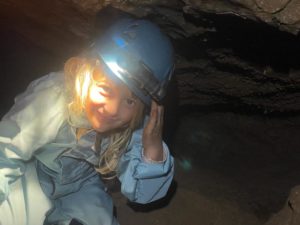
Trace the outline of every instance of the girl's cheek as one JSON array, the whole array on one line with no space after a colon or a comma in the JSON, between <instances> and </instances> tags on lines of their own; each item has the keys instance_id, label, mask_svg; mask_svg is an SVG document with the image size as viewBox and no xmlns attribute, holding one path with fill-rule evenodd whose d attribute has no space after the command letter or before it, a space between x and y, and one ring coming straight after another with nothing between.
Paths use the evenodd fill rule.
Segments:
<instances>
[{"instance_id":1,"label":"girl's cheek","mask_svg":"<svg viewBox=\"0 0 300 225\"><path fill-rule=\"evenodd\" d=\"M130 108L128 109L127 107L123 112L125 113L123 114L127 121L130 122L133 118L135 114L135 110Z\"/></svg>"}]
</instances>

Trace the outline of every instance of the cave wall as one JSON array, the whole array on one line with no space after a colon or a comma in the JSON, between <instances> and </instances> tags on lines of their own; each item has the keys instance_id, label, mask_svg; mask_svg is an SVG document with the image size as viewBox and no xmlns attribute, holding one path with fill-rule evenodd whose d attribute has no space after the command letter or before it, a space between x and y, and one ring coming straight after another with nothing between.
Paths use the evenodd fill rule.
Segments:
<instances>
[{"instance_id":1,"label":"cave wall","mask_svg":"<svg viewBox=\"0 0 300 225\"><path fill-rule=\"evenodd\" d=\"M250 110L258 110L265 113L296 113L300 111L299 88L300 74L297 61L300 48L298 38L300 11L300 1L272 0L190 1L153 1L107 1L91 0L87 1L73 0L47 0L43 1L31 0L23 1L9 0L0 2L0 26L18 33L31 42L59 57L66 58L77 54L90 44L95 34L99 32L99 24L104 23L110 18L98 18L99 11L108 5L136 16L150 19L159 24L162 29L172 38L177 54L177 65L175 73L178 83L180 105L197 105L201 107L222 105Z\"/></svg>"},{"instance_id":2,"label":"cave wall","mask_svg":"<svg viewBox=\"0 0 300 225\"><path fill-rule=\"evenodd\" d=\"M0 26L3 38L11 38L5 36L2 30L17 33L21 38L9 40L12 45L16 45L20 40L42 49L54 57L65 59L80 52L90 44L95 34L101 32L100 25L108 22L114 11L99 20L99 14L105 7L109 6L122 11L136 16L150 19L157 23L171 38L176 50L176 67L175 74L178 90L179 106L215 107L224 106L240 110L260 112L266 114L297 114L300 110L300 71L298 60L300 56L299 32L300 26L300 0L182 0L162 1L154 0L149 1L119 0L112 1L98 0L30 0L24 1L8 0L0 2ZM291 218L299 218L295 203L290 199L299 199L292 194L281 213L288 211L283 222L292 221ZM22 57L28 57L27 49L22 49ZM269 224L278 224L276 215ZM4 78L10 81L22 78ZM290 224L298 224L295 219ZM26 64L31 60L26 58ZM50 65L40 65L46 68ZM292 208L290 201L294 204Z\"/></svg>"}]
</instances>

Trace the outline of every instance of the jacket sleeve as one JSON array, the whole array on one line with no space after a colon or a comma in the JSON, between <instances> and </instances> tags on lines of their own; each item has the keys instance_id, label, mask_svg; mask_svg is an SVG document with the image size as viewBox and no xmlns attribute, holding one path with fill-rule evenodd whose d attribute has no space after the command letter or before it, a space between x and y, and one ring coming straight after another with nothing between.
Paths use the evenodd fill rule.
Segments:
<instances>
[{"instance_id":1,"label":"jacket sleeve","mask_svg":"<svg viewBox=\"0 0 300 225\"><path fill-rule=\"evenodd\" d=\"M121 192L131 201L144 204L157 200L165 196L168 190L174 175L174 162L173 158L170 154L167 145L163 143L165 157L165 161L152 163L143 159L142 135L143 129L134 132L127 152L122 156L119 163L118 174L119 179L121 182Z\"/></svg>"},{"instance_id":2,"label":"jacket sleeve","mask_svg":"<svg viewBox=\"0 0 300 225\"><path fill-rule=\"evenodd\" d=\"M0 204L6 199L9 193L9 184L11 183L23 174L26 168L25 166L25 162L31 159L34 152L42 146L54 139L63 120L64 113L60 104L64 104L64 99L62 93L62 89L56 86L59 76L55 72L32 82L28 87L24 93L15 98L15 103L8 113L4 116L0 122Z\"/></svg>"}]
</instances>

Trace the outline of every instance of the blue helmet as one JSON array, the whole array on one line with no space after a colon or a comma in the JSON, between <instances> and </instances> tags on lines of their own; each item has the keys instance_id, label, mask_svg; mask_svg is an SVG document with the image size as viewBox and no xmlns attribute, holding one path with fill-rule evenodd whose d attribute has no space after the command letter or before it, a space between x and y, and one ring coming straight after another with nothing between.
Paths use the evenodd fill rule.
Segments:
<instances>
[{"instance_id":1,"label":"blue helmet","mask_svg":"<svg viewBox=\"0 0 300 225\"><path fill-rule=\"evenodd\" d=\"M95 42L94 49L99 58L103 61L106 66L108 76L109 76L113 79L117 78L126 84L132 92L136 95L145 103L149 106L152 98L159 103L162 100L166 92L167 85L172 75L174 67L174 53L172 45L168 37L161 32L158 26L147 20L134 19L130 19L123 19L115 23Z\"/></svg>"}]
</instances>

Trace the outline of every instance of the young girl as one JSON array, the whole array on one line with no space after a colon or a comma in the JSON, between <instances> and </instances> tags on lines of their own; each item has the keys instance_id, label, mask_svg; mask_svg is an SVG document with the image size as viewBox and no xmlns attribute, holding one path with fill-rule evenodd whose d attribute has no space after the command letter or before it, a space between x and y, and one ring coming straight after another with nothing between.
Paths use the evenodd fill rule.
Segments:
<instances>
[{"instance_id":1,"label":"young girl","mask_svg":"<svg viewBox=\"0 0 300 225\"><path fill-rule=\"evenodd\" d=\"M102 180L117 176L121 183L121 191L131 201L142 203L154 201L165 196L173 176L173 160L166 145L162 140L163 108L159 103L163 98L174 68L173 50L168 38L151 22L144 20L122 19L113 24L94 44L88 54L84 57L71 58L66 62L64 72L51 73L31 83L23 94L16 97L14 105L0 123L0 225L14 225L69 224L73 219L84 225L103 225L118 224L113 214L113 203Z\"/></svg>"}]
</instances>

